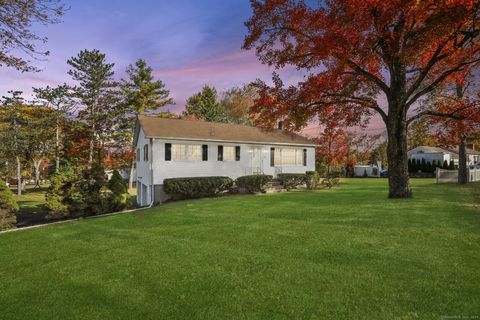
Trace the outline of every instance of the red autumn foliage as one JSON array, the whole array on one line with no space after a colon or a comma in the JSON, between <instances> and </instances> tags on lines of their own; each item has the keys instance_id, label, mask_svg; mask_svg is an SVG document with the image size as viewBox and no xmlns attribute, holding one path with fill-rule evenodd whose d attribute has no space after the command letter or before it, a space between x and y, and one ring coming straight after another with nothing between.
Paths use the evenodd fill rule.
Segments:
<instances>
[{"instance_id":1,"label":"red autumn foliage","mask_svg":"<svg viewBox=\"0 0 480 320\"><path fill-rule=\"evenodd\" d=\"M451 114L451 117L437 116L433 116L432 119L436 128L435 132L438 139L443 144L450 146L457 146L464 139L471 137L475 137L480 135L480 101L466 98L460 98L444 97L436 100L436 111L442 114Z\"/></svg>"},{"instance_id":2,"label":"red autumn foliage","mask_svg":"<svg viewBox=\"0 0 480 320\"><path fill-rule=\"evenodd\" d=\"M319 145L316 149L316 160L319 162L327 165L327 172L330 172L331 167L340 165L344 163L346 159L347 155L349 151L348 145L346 139L346 135L345 131L341 128L333 127L326 127L323 132L315 141Z\"/></svg>"},{"instance_id":3,"label":"red autumn foliage","mask_svg":"<svg viewBox=\"0 0 480 320\"><path fill-rule=\"evenodd\" d=\"M299 0L252 0L253 15L246 23L249 33L245 40L244 49L256 49L257 55L262 62L280 69L290 64L306 72L306 79L295 86L285 87L278 75L274 75L272 87L261 81L256 82L260 95L251 111L256 114L257 123L265 127L273 127L279 118L283 119L286 129L299 130L327 109L334 108L329 114L338 126L364 124L375 113L379 114L387 126L390 197L407 197L411 196L407 168L407 128L409 123L424 116L432 116L430 110L415 109L418 101L442 85L455 81L461 81L480 62L480 47L479 2L462 0L335 0L310 2ZM385 97L385 105L379 105L379 96Z\"/></svg>"}]
</instances>

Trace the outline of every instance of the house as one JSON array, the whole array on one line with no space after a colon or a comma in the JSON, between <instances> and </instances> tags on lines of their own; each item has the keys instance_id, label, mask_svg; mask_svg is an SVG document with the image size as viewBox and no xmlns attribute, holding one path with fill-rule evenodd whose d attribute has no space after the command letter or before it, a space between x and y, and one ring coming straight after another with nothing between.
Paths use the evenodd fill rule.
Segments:
<instances>
[{"instance_id":1,"label":"house","mask_svg":"<svg viewBox=\"0 0 480 320\"><path fill-rule=\"evenodd\" d=\"M240 176L255 174L266 174L275 176L280 173L302 173L315 170L315 144L307 138L281 130L266 131L259 128L241 125L140 116L136 124L135 134L137 177L137 201L139 205L148 205L152 203L161 203L169 198L163 191L163 179L184 177L225 176L235 179Z\"/></svg>"},{"instance_id":2,"label":"house","mask_svg":"<svg viewBox=\"0 0 480 320\"><path fill-rule=\"evenodd\" d=\"M424 146L420 146L413 149L408 152L408 156L410 160L420 160L425 159L425 162L430 162L431 163L434 161L441 164L446 160L449 164L452 160L457 167L458 165L459 154L458 147L454 149L449 149L437 147ZM467 165L473 165L480 162L480 152L472 149L467 148Z\"/></svg>"}]
</instances>

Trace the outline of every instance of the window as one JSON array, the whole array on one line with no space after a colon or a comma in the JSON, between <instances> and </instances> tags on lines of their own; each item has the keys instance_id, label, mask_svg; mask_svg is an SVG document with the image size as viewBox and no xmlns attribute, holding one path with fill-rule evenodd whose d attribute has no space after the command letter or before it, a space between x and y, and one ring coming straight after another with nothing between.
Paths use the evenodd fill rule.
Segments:
<instances>
[{"instance_id":1,"label":"window","mask_svg":"<svg viewBox=\"0 0 480 320\"><path fill-rule=\"evenodd\" d=\"M190 160L194 161L198 161L202 160L202 146L200 145L188 145L187 148L187 159Z\"/></svg>"},{"instance_id":2,"label":"window","mask_svg":"<svg viewBox=\"0 0 480 320\"><path fill-rule=\"evenodd\" d=\"M149 154L148 153L148 144L144 146L144 161L148 161Z\"/></svg>"},{"instance_id":3,"label":"window","mask_svg":"<svg viewBox=\"0 0 480 320\"><path fill-rule=\"evenodd\" d=\"M136 159L138 163L140 160L140 148L137 148L136 153Z\"/></svg>"},{"instance_id":4,"label":"window","mask_svg":"<svg viewBox=\"0 0 480 320\"><path fill-rule=\"evenodd\" d=\"M306 154L305 150L301 149L287 148L277 148L273 150L274 154L273 159L274 157L274 164L276 165L295 166L299 166L306 165Z\"/></svg>"},{"instance_id":5,"label":"window","mask_svg":"<svg viewBox=\"0 0 480 320\"><path fill-rule=\"evenodd\" d=\"M223 149L223 161L234 161L235 159L235 155L236 155L235 151L235 147L231 146L224 146Z\"/></svg>"},{"instance_id":6,"label":"window","mask_svg":"<svg viewBox=\"0 0 480 320\"><path fill-rule=\"evenodd\" d=\"M178 144L174 144L173 143L171 152L172 154L172 160L176 161L181 160L185 160L185 145Z\"/></svg>"},{"instance_id":7,"label":"window","mask_svg":"<svg viewBox=\"0 0 480 320\"><path fill-rule=\"evenodd\" d=\"M187 160L192 161L208 161L208 145L195 145L173 144L166 144L166 153L165 157L168 162L170 160L177 161Z\"/></svg>"}]
</instances>

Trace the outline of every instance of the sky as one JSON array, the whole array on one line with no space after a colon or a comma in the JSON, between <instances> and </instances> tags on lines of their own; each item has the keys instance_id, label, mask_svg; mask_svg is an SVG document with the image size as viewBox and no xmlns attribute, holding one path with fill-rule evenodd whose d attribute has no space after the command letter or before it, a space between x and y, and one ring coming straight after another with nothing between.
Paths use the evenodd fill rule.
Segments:
<instances>
[{"instance_id":1,"label":"sky","mask_svg":"<svg viewBox=\"0 0 480 320\"><path fill-rule=\"evenodd\" d=\"M38 47L51 51L46 61L35 61L34 65L43 69L38 73L20 73L13 69L2 69L0 80L0 94L4 95L10 90L22 90L28 98L33 87L54 86L65 82L73 84L67 73L69 69L66 61L83 49L97 49L107 54L107 62L115 63L116 78L125 77L125 68L140 58L145 59L154 70L154 76L164 82L176 104L168 108L173 112L179 112L183 110L187 98L200 90L205 85L214 86L220 91L236 86L246 84L258 78L269 82L274 69L259 62L253 51L246 51L241 49L247 30L243 23L252 15L249 0L135 0L65 0L64 2L69 8L60 24L45 26L34 26L35 32L48 37L48 43ZM293 68L288 68L280 73L285 84L293 84L302 80L304 75ZM375 119L366 131L376 133L384 127ZM313 136L319 133L319 126L311 125L304 130L305 134Z\"/></svg>"}]
</instances>

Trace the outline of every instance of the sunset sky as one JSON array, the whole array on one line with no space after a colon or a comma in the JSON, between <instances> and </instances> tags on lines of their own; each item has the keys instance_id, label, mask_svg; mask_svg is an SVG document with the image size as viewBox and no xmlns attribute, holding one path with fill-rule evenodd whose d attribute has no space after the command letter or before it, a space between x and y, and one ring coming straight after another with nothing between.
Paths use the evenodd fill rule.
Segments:
<instances>
[{"instance_id":1,"label":"sunset sky","mask_svg":"<svg viewBox=\"0 0 480 320\"><path fill-rule=\"evenodd\" d=\"M124 69L138 58L143 58L154 68L156 77L165 83L176 103L170 110L179 113L184 107L186 98L198 91L206 84L214 86L220 91L233 86L245 84L258 78L269 80L273 69L261 64L253 53L241 49L246 30L244 23L252 13L248 0L177 0L173 1L123 0L92 0L74 1L64 1L71 9L63 16L63 23L46 27L35 27L39 34L48 36L49 42L43 48L50 50L51 54L47 61L35 61L35 65L44 69L39 73L20 73L16 70L3 68L0 83L1 94L5 95L8 90L22 90L28 98L32 86L39 87L48 85L53 86L64 82L73 83L67 74L68 68L66 61L83 49L98 49L107 54L108 61L115 63L116 78L125 77ZM287 84L297 82L304 76L293 68L281 72L282 78ZM384 127L377 121L373 121L367 132L377 132ZM310 135L318 134L319 128L312 126L304 132Z\"/></svg>"}]
</instances>

